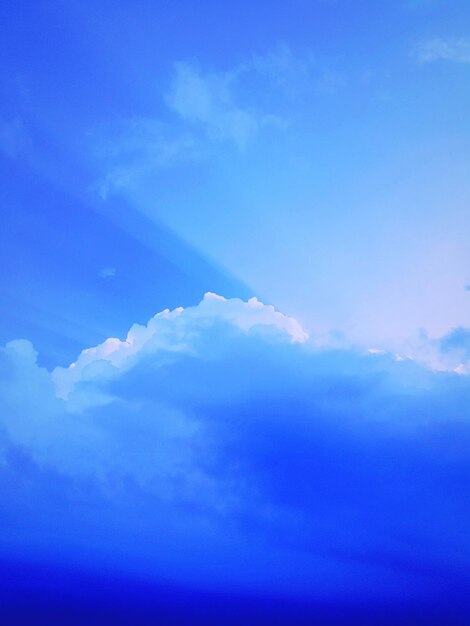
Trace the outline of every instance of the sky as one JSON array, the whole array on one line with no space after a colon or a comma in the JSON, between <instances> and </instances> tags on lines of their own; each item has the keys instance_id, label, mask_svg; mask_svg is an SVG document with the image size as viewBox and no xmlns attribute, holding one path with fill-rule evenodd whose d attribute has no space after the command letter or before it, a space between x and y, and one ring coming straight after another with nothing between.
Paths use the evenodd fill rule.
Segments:
<instances>
[{"instance_id":1,"label":"sky","mask_svg":"<svg viewBox=\"0 0 470 626\"><path fill-rule=\"evenodd\" d=\"M0 8L0 458L0 558L8 581L0 585L2 623L137 623L155 623L156 616L171 623L324 623L468 623L470 488L470 209L470 8L465 0L268 0L212 2L38 0L4 3Z\"/></svg>"}]
</instances>

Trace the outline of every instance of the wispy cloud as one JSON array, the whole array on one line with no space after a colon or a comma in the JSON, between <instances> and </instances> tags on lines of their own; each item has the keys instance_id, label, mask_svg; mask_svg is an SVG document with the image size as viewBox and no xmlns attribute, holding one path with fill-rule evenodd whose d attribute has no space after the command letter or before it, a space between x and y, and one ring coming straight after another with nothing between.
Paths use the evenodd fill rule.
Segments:
<instances>
[{"instance_id":1,"label":"wispy cloud","mask_svg":"<svg viewBox=\"0 0 470 626\"><path fill-rule=\"evenodd\" d=\"M262 127L277 121L275 116L259 112L252 108L245 107L237 103L234 93L234 84L237 79L237 74L231 72L215 74L204 73L196 67L185 63L176 63L173 81L165 98L168 105L187 123L199 125L211 140L230 140L240 149L244 149Z\"/></svg>"},{"instance_id":2,"label":"wispy cloud","mask_svg":"<svg viewBox=\"0 0 470 626\"><path fill-rule=\"evenodd\" d=\"M417 62L422 64L439 61L448 61L456 63L470 63L470 38L462 38L449 39L435 38L420 43L414 51Z\"/></svg>"},{"instance_id":3,"label":"wispy cloud","mask_svg":"<svg viewBox=\"0 0 470 626\"><path fill-rule=\"evenodd\" d=\"M92 152L99 165L104 168L104 173L95 187L104 200L111 193L125 189L145 175L162 168L171 167L190 161L195 162L208 157L209 146L200 141L191 131L162 122L159 118L145 117L135 117L130 119L116 122L91 134Z\"/></svg>"},{"instance_id":4,"label":"wispy cloud","mask_svg":"<svg viewBox=\"0 0 470 626\"><path fill-rule=\"evenodd\" d=\"M206 160L215 154L219 148L228 146L243 152L253 143L261 130L268 127L281 128L286 124L280 116L261 110L256 105L241 104L236 94L244 89L240 82L243 73L238 69L225 72L204 72L196 64L176 63L169 87L162 97L173 116L162 115L158 117L136 117L121 121L92 134L94 154L107 170L97 186L100 195L105 199L110 192L127 188L141 177L157 169Z\"/></svg>"},{"instance_id":5,"label":"wispy cloud","mask_svg":"<svg viewBox=\"0 0 470 626\"><path fill-rule=\"evenodd\" d=\"M99 193L105 198L111 192L129 187L138 179L159 168L174 167L189 162L203 162L215 157L222 150L233 150L243 155L265 132L285 130L291 124L290 114L302 98L333 94L345 84L344 75L319 63L311 52L297 53L283 43L264 55L254 55L236 66L222 70L208 70L196 62L175 62L169 84L162 94L164 106L159 116L136 117L118 122L93 134L94 152L106 169L98 186Z\"/></svg>"}]
</instances>

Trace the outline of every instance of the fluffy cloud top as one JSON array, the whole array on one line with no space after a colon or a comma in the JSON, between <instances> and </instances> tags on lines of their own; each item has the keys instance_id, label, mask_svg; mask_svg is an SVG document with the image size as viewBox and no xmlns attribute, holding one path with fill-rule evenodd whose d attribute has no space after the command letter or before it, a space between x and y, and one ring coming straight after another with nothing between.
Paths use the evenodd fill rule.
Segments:
<instances>
[{"instance_id":1,"label":"fluffy cloud top","mask_svg":"<svg viewBox=\"0 0 470 626\"><path fill-rule=\"evenodd\" d=\"M56 385L58 397L66 399L76 384L83 379L104 374L104 369L109 365L118 370L123 370L134 364L139 354L163 351L190 353L194 351L196 339L209 327L218 322L225 322L246 333L256 330L273 329L287 335L292 342L304 343L308 336L296 319L287 316L275 310L273 306L264 304L254 297L245 302L236 298L228 300L221 296L207 292L199 305L185 309L180 307L171 311L167 309L155 315L145 326L137 324L133 325L124 341L114 338L108 338L101 345L83 350L76 360L67 368L58 367L53 371L52 378Z\"/></svg>"}]
</instances>

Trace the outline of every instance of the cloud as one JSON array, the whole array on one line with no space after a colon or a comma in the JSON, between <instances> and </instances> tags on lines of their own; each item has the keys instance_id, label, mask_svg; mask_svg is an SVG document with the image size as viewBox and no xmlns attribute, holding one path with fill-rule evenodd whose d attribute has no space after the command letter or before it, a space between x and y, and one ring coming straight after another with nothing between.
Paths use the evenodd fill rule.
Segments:
<instances>
[{"instance_id":1,"label":"cloud","mask_svg":"<svg viewBox=\"0 0 470 626\"><path fill-rule=\"evenodd\" d=\"M233 85L235 78L231 73L211 74L204 74L197 68L185 63L177 63L175 67L175 75L165 99L168 105L186 122L197 124L204 129L210 139L215 140L230 140L240 149L245 148L263 125L269 122L270 118L236 104L233 93Z\"/></svg>"},{"instance_id":2,"label":"cloud","mask_svg":"<svg viewBox=\"0 0 470 626\"><path fill-rule=\"evenodd\" d=\"M416 61L421 64L438 61L448 61L458 63L470 63L470 40L466 38L459 38L447 39L435 38L421 43L415 50Z\"/></svg>"},{"instance_id":3,"label":"cloud","mask_svg":"<svg viewBox=\"0 0 470 626\"><path fill-rule=\"evenodd\" d=\"M284 130L290 126L290 118L285 115L286 101L291 108L293 100L310 98L312 87L316 94L335 92L344 82L343 76L337 72L323 67L315 61L311 53L295 54L287 45L281 45L264 55L255 55L232 68L209 71L195 62L179 62L174 64L171 79L161 95L164 106L158 116L139 116L114 122L89 133L93 152L98 164L105 170L96 188L104 199L112 192L126 189L142 178L158 169L179 166L189 163L204 163L217 157L222 149L233 149L244 154L267 130Z\"/></svg>"},{"instance_id":4,"label":"cloud","mask_svg":"<svg viewBox=\"0 0 470 626\"><path fill-rule=\"evenodd\" d=\"M168 579L217 580L217 585L238 585L340 598L352 593L371 598L427 598L461 589L469 565L468 516L470 378L446 372L435 372L409 359L398 361L388 354L316 348L296 321L254 299L247 302L207 294L198 306L159 313L145 325L133 325L125 341L112 338L80 354L72 367L47 371L38 364L35 350L28 341L12 341L0 351L0 482L9 492L0 504L0 528L13 549L15 541L72 554L109 554L116 567L147 569Z\"/></svg>"},{"instance_id":5,"label":"cloud","mask_svg":"<svg viewBox=\"0 0 470 626\"><path fill-rule=\"evenodd\" d=\"M297 52L285 44L281 44L264 54L255 54L230 68L210 70L195 62L183 61L175 63L169 83L162 91L162 106L158 114L118 120L89 132L92 153L102 173L95 189L105 200L112 192L121 192L141 183L158 170L179 167L190 164L207 164L217 159L223 151L245 154L270 131L284 131L290 127L297 113L299 102L309 103L314 98L332 96L347 83L344 74L326 63L315 58L310 50Z\"/></svg>"},{"instance_id":6,"label":"cloud","mask_svg":"<svg viewBox=\"0 0 470 626\"><path fill-rule=\"evenodd\" d=\"M286 334L292 342L304 343L309 338L296 319L287 316L253 298L245 302L236 298L228 300L221 296L208 292L198 306L185 308L180 307L171 311L165 310L155 315L146 326L135 324L130 330L124 341L111 337L98 346L84 350L68 368L57 367L51 375L57 387L57 395L66 399L76 384L85 379L104 376L107 371L111 375L117 370L123 370L133 365L142 353L177 352L193 353L201 336L214 324L224 322L244 332L260 331L266 329L272 329Z\"/></svg>"},{"instance_id":7,"label":"cloud","mask_svg":"<svg viewBox=\"0 0 470 626\"><path fill-rule=\"evenodd\" d=\"M470 343L469 339L470 333L469 329L461 327L452 329L449 333L442 337L434 338L429 337L425 331L421 331L417 336L408 340L406 347L406 351L402 354L395 355L395 358L412 360L424 367L428 368L434 371L446 372L451 372L463 375L470 374Z\"/></svg>"},{"instance_id":8,"label":"cloud","mask_svg":"<svg viewBox=\"0 0 470 626\"><path fill-rule=\"evenodd\" d=\"M177 166L187 162L198 162L208 157L208 148L192 133L165 123L157 118L149 117L135 117L108 125L90 134L93 155L99 165L104 168L105 172L95 187L102 198L106 199L110 193L128 188L142 177L159 169Z\"/></svg>"},{"instance_id":9,"label":"cloud","mask_svg":"<svg viewBox=\"0 0 470 626\"><path fill-rule=\"evenodd\" d=\"M127 188L142 177L160 168L173 167L190 162L203 162L214 156L219 148L227 144L241 151L246 150L263 128L283 128L284 122L279 116L261 111L255 106L241 105L235 96L236 86L240 92L240 72L236 70L216 73L203 72L197 66L186 63L176 63L171 83L164 96L164 102L174 115L166 120L156 117L136 117L116 123L91 134L95 158L104 165L107 170L97 186L100 195L105 199L110 192Z\"/></svg>"}]
</instances>

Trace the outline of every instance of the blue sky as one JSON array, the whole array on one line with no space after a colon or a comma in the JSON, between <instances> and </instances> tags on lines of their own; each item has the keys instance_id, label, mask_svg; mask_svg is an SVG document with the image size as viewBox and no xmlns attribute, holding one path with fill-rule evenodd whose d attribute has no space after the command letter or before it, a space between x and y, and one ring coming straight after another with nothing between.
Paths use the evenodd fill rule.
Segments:
<instances>
[{"instance_id":1,"label":"blue sky","mask_svg":"<svg viewBox=\"0 0 470 626\"><path fill-rule=\"evenodd\" d=\"M470 9L464 0L346 0L221 2L46 1L8 3L1 7L0 202L1 481L9 496L3 504L1 558L14 565L22 560L86 570L99 562L104 571L195 588L263 593L322 601L410 604L433 600L459 607L468 569L468 423L470 356L470 250L469 183Z\"/></svg>"},{"instance_id":2,"label":"blue sky","mask_svg":"<svg viewBox=\"0 0 470 626\"><path fill-rule=\"evenodd\" d=\"M468 43L464 24L469 18L463 2L295 2L287 12L270 3L233 3L201 9L188 1L173 7L138 1L130 12L127 3L39 3L27 10L5 6L3 74L2 147L5 161L4 201L14 217L21 211L29 211L40 194L47 208L35 211L35 230L49 229L47 251L39 240L7 242L25 247L37 273L48 263L56 266L60 245L79 247L60 274L82 272L87 293L98 291L93 283L103 269L115 266L117 279L126 271L119 266L110 229L120 229L122 238L135 238L134 221L145 219L170 231L210 264L248 286L248 290L296 315L309 329L318 333L343 332L351 341L395 347L422 328L435 337L466 323L468 300ZM82 243L94 233L103 241L86 250ZM161 305L172 305L163 299L140 314L142 321ZM52 271L44 267L40 282L52 283ZM126 202L126 211L133 215L126 220L115 207ZM186 302L183 288L174 304Z\"/></svg>"}]
</instances>

